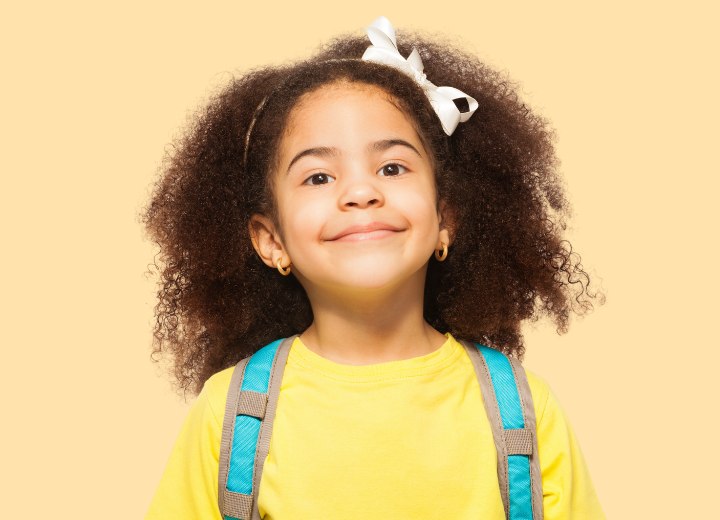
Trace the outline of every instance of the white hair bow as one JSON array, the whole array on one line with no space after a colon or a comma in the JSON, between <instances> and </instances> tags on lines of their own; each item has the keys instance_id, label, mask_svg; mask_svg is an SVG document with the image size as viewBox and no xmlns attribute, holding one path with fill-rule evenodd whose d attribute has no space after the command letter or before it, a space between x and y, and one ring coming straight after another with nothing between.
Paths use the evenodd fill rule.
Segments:
<instances>
[{"instance_id":1,"label":"white hair bow","mask_svg":"<svg viewBox=\"0 0 720 520\"><path fill-rule=\"evenodd\" d=\"M367 30L369 38L373 45L367 48L361 59L391 66L403 72L414 79L419 86L423 88L441 122L443 129L447 135L452 135L459 123L468 121L478 107L477 101L463 92L455 88L444 86L438 87L429 81L423 71L424 67L419 54L414 47L407 60L398 52L394 28L386 17L381 16L370 25ZM465 99L470 109L466 112L460 112L453 100Z\"/></svg>"}]
</instances>

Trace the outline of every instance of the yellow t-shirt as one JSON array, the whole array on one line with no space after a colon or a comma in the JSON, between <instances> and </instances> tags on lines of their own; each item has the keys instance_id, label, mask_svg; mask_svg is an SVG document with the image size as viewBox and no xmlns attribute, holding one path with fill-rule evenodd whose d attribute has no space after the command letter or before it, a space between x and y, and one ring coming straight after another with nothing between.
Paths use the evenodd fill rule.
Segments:
<instances>
[{"instance_id":1,"label":"yellow t-shirt","mask_svg":"<svg viewBox=\"0 0 720 520\"><path fill-rule=\"evenodd\" d=\"M338 364L313 353L297 338L292 345L282 381L271 441L259 488L258 505L261 516L267 520L356 519L468 520L505 518L496 474L496 451L473 366L465 350L449 333L447 341L435 352L414 358L362 366ZM193 406L176 443L145 520L221 519L217 504L218 457L224 409L232 368L211 376ZM535 407L546 520L575 519L591 520L604 518L577 442L560 408L546 384L529 372L528 379Z\"/></svg>"}]
</instances>

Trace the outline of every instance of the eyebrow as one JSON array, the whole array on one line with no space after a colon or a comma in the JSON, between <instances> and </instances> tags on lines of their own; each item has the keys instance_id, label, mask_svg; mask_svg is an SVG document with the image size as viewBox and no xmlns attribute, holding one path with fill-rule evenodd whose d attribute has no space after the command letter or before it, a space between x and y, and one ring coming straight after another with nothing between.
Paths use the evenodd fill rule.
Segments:
<instances>
[{"instance_id":1,"label":"eyebrow","mask_svg":"<svg viewBox=\"0 0 720 520\"><path fill-rule=\"evenodd\" d=\"M302 158L306 156L314 156L323 158L332 157L337 157L340 153L339 149L332 147L314 147L302 151L295 155L288 165L287 174L294 164ZM366 149L370 152L381 152L386 150L395 146L402 146L408 148L414 152L420 157L422 156L415 146L402 139L384 139L370 144Z\"/></svg>"}]
</instances>

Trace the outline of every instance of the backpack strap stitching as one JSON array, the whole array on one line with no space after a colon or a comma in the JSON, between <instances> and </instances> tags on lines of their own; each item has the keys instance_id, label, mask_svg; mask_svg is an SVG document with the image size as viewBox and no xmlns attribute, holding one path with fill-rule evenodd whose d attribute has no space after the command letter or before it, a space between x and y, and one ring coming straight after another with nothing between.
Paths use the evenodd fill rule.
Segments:
<instances>
[{"instance_id":1,"label":"backpack strap stitching","mask_svg":"<svg viewBox=\"0 0 720 520\"><path fill-rule=\"evenodd\" d=\"M531 431L532 452L529 455L532 502L533 520L541 520L544 516L544 510L542 484L538 446L537 429L537 425L534 405L526 373L518 360L509 357L510 362L515 378L523 408L525 428Z\"/></svg>"},{"instance_id":2,"label":"backpack strap stitching","mask_svg":"<svg viewBox=\"0 0 720 520\"><path fill-rule=\"evenodd\" d=\"M230 458L234 432L234 428L237 412L237 406L239 399L241 385L244 374L244 370L249 358L245 358L236 365L231 378L223 422L219 460L218 500L221 513L226 514L226 507L230 506L231 501L234 507L237 501L232 498L228 498L227 482L228 478Z\"/></svg>"},{"instance_id":3,"label":"backpack strap stitching","mask_svg":"<svg viewBox=\"0 0 720 520\"><path fill-rule=\"evenodd\" d=\"M270 372L267 394L263 394L265 397L266 405L256 447L253 475L253 496L251 516L251 520L261 520L258 503L260 483L265 461L268 454L281 383L290 349L297 335L284 339L277 349Z\"/></svg>"},{"instance_id":4,"label":"backpack strap stitching","mask_svg":"<svg viewBox=\"0 0 720 520\"><path fill-rule=\"evenodd\" d=\"M506 430L530 428L535 425L526 424L526 418L534 415L532 406L532 398L526 381L524 369L518 364L513 364L513 359L501 352L483 345L477 345L488 366L498 402L503 425ZM509 508L507 514L508 520L537 520L542 517L542 511L533 511L533 505L531 459L529 455L511 454L508 458L507 475L509 492L508 496ZM521 397L519 387L525 386L526 390Z\"/></svg>"},{"instance_id":5,"label":"backpack strap stitching","mask_svg":"<svg viewBox=\"0 0 720 520\"><path fill-rule=\"evenodd\" d=\"M507 451L504 441L504 430L497 399L487 364L478 347L466 341L461 341L466 350L474 367L479 384L484 405L491 427L497 454L497 472L501 498L507 516L509 509L508 494L509 496Z\"/></svg>"},{"instance_id":6,"label":"backpack strap stitching","mask_svg":"<svg viewBox=\"0 0 720 520\"><path fill-rule=\"evenodd\" d=\"M267 403L267 394L246 390L240 392L239 401L237 407L237 411L236 415L248 415L262 420L265 416Z\"/></svg>"},{"instance_id":7,"label":"backpack strap stitching","mask_svg":"<svg viewBox=\"0 0 720 520\"><path fill-rule=\"evenodd\" d=\"M533 448L532 431L526 427L521 429L508 429L504 430L504 441L507 448L508 455L531 455L533 452Z\"/></svg>"},{"instance_id":8,"label":"backpack strap stitching","mask_svg":"<svg viewBox=\"0 0 720 520\"><path fill-rule=\"evenodd\" d=\"M225 519L231 519L244 520L248 519L248 511L250 511L252 507L252 495L248 495L241 493L233 492L225 489L223 494L224 496L223 514Z\"/></svg>"},{"instance_id":9,"label":"backpack strap stitching","mask_svg":"<svg viewBox=\"0 0 720 520\"><path fill-rule=\"evenodd\" d=\"M258 350L241 364L237 365L233 376L238 379L239 389L228 388L228 401L226 405L226 417L235 418L229 438L229 447L224 450L228 454L227 475L218 481L225 481L225 489L219 489L218 503L221 507L220 511L226 520L251 520L253 499L257 494L257 489L253 489L253 475L255 471L255 461L260 430L263 421L255 415L267 415L257 410L239 410L240 394L246 392L244 401L257 400L255 394L267 395L269 382L275 357L282 340L276 340ZM242 367L242 375L238 374Z\"/></svg>"}]
</instances>

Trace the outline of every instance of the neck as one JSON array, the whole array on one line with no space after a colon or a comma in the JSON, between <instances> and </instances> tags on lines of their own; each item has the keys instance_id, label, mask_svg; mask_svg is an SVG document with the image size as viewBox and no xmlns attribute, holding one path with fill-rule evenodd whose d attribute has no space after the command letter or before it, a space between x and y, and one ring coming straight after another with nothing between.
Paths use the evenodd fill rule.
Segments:
<instances>
[{"instance_id":1,"label":"neck","mask_svg":"<svg viewBox=\"0 0 720 520\"><path fill-rule=\"evenodd\" d=\"M448 339L428 324L423 317L423 300L425 269L418 273L418 279L404 284L400 287L348 292L315 288L308 291L314 317L313 324L300 336L303 343L312 351L332 361L345 364L364 365L411 358L428 354L439 348Z\"/></svg>"}]
</instances>

